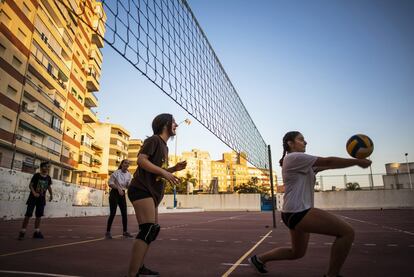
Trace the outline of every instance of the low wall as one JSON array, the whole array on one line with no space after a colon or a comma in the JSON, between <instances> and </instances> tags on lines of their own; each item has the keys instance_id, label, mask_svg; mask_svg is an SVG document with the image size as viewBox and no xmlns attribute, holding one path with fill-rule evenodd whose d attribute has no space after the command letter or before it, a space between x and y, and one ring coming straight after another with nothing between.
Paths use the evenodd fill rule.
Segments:
<instances>
[{"instance_id":1,"label":"low wall","mask_svg":"<svg viewBox=\"0 0 414 277\"><path fill-rule=\"evenodd\" d=\"M177 208L186 208L199 207L207 211L260 211L260 205L261 203L260 194L202 194L198 195L177 195ZM173 195L165 195L165 196L161 203L160 202L160 207L171 207L173 204Z\"/></svg>"},{"instance_id":2,"label":"low wall","mask_svg":"<svg viewBox=\"0 0 414 277\"><path fill-rule=\"evenodd\" d=\"M108 194L101 190L94 189L57 180L53 180L52 188L53 192L53 201L46 204L45 213L45 217L67 217L90 216L101 216L109 214L108 201ZM166 195L160 205L159 210L160 213L199 211L207 210L212 211L233 211L237 210L260 211L260 195L246 194L247 195L232 194L226 195L177 195L179 209L166 209L173 206L173 195ZM0 168L0 218L7 220L12 219L23 218L26 210L26 201L30 192L29 185L32 174ZM129 215L134 213L131 203L127 201Z\"/></svg>"},{"instance_id":3,"label":"low wall","mask_svg":"<svg viewBox=\"0 0 414 277\"><path fill-rule=\"evenodd\" d=\"M348 191L315 192L315 206L322 209L333 210L371 209L392 209L407 208L411 209L414 208L414 191L404 189L402 190L370 190ZM283 203L283 194L277 194L277 202L278 210L281 210Z\"/></svg>"}]
</instances>

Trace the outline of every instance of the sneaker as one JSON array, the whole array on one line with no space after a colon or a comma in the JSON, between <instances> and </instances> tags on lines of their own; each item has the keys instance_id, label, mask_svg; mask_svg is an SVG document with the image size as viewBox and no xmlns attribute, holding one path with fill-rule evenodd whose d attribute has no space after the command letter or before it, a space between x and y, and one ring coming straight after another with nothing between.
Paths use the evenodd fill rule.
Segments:
<instances>
[{"instance_id":1,"label":"sneaker","mask_svg":"<svg viewBox=\"0 0 414 277\"><path fill-rule=\"evenodd\" d=\"M250 264L250 265L254 267L257 272L261 274L265 274L268 273L267 268L266 270L265 264L259 261L258 260L256 254L248 259L248 261Z\"/></svg>"},{"instance_id":2,"label":"sneaker","mask_svg":"<svg viewBox=\"0 0 414 277\"><path fill-rule=\"evenodd\" d=\"M44 238L43 234L39 231L38 232L34 232L33 234L33 238L36 239L44 239Z\"/></svg>"},{"instance_id":3,"label":"sneaker","mask_svg":"<svg viewBox=\"0 0 414 277\"><path fill-rule=\"evenodd\" d=\"M139 271L136 276L139 277L148 277L146 276L151 277L159 276L161 275L157 272L151 270L145 267L145 265L143 265L139 270Z\"/></svg>"},{"instance_id":4,"label":"sneaker","mask_svg":"<svg viewBox=\"0 0 414 277\"><path fill-rule=\"evenodd\" d=\"M20 231L18 236L18 240L23 240L25 235L25 232Z\"/></svg>"},{"instance_id":5,"label":"sneaker","mask_svg":"<svg viewBox=\"0 0 414 277\"><path fill-rule=\"evenodd\" d=\"M123 237L126 238L133 238L133 237L130 233L126 231L127 232L123 232Z\"/></svg>"},{"instance_id":6,"label":"sneaker","mask_svg":"<svg viewBox=\"0 0 414 277\"><path fill-rule=\"evenodd\" d=\"M112 236L110 232L106 232L105 235L105 239L112 239Z\"/></svg>"}]
</instances>

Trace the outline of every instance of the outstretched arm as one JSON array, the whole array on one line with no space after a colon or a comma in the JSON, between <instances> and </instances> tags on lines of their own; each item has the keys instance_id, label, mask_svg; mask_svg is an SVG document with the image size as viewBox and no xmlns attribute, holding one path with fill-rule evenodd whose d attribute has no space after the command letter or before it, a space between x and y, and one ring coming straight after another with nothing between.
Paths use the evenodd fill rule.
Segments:
<instances>
[{"instance_id":1,"label":"outstretched arm","mask_svg":"<svg viewBox=\"0 0 414 277\"><path fill-rule=\"evenodd\" d=\"M372 162L370 160L364 159L353 159L334 157L318 157L313 166L315 167L315 172L319 172L324 170L345 168L353 166L358 166L362 168L366 168L370 166Z\"/></svg>"}]
</instances>

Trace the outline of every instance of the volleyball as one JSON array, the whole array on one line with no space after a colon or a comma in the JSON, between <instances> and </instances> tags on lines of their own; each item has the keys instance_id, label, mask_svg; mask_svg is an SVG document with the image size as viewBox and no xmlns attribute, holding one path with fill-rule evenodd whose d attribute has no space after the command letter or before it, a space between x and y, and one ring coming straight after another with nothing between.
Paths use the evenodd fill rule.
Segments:
<instances>
[{"instance_id":1,"label":"volleyball","mask_svg":"<svg viewBox=\"0 0 414 277\"><path fill-rule=\"evenodd\" d=\"M349 139L346 144L346 148L349 155L355 158L360 159L364 159L368 157L372 154L374 147L372 140L367 136L362 134L356 134L349 138Z\"/></svg>"}]
</instances>

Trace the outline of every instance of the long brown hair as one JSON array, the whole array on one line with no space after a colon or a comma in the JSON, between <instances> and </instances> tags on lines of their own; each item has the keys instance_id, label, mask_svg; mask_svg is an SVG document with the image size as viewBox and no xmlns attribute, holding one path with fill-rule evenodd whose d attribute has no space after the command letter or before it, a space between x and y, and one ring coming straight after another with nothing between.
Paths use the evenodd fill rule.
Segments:
<instances>
[{"instance_id":1,"label":"long brown hair","mask_svg":"<svg viewBox=\"0 0 414 277\"><path fill-rule=\"evenodd\" d=\"M118 169L121 169L124 162L127 161L128 161L128 159L124 159L120 162L120 166L119 164Z\"/></svg>"},{"instance_id":2,"label":"long brown hair","mask_svg":"<svg viewBox=\"0 0 414 277\"><path fill-rule=\"evenodd\" d=\"M293 142L295 139L300 133L301 132L295 131L291 131L287 133L286 133L283 138L283 153L282 157L279 161L279 163L281 167L283 166L283 162L284 158L286 155L290 150L290 148L288 142L291 141Z\"/></svg>"}]
</instances>

